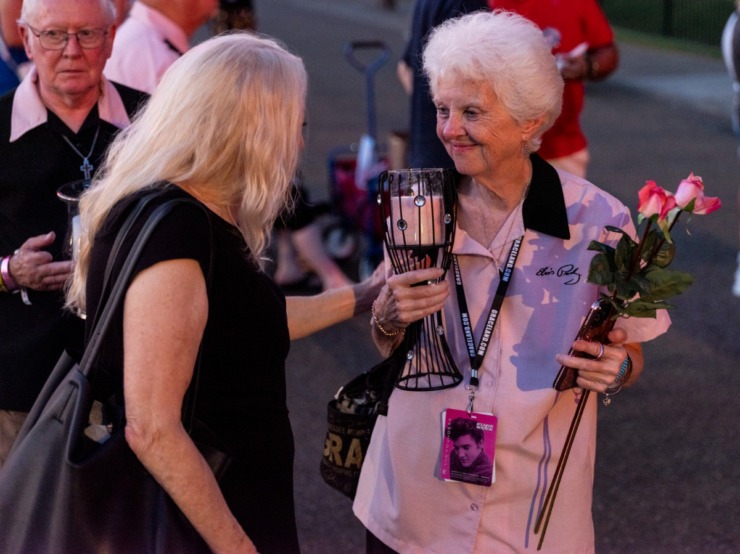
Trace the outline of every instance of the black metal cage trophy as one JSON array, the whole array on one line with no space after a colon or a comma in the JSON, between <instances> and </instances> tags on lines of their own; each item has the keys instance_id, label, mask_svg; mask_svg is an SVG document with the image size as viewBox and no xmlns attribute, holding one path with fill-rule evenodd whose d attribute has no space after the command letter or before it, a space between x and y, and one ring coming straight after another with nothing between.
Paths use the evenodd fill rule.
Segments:
<instances>
[{"instance_id":1,"label":"black metal cage trophy","mask_svg":"<svg viewBox=\"0 0 740 554\"><path fill-rule=\"evenodd\" d=\"M379 177L378 199L384 231L384 241L394 272L398 274L417 269L439 267L446 270L440 280L444 279L452 258L451 253L455 230L456 183L452 171L441 169L402 169L383 172ZM406 330L407 338L406 344L413 345L407 353L405 366L398 379L396 387L407 390L434 390L455 386L463 379L454 362L445 338L441 312L437 312L410 325Z\"/></svg>"}]
</instances>

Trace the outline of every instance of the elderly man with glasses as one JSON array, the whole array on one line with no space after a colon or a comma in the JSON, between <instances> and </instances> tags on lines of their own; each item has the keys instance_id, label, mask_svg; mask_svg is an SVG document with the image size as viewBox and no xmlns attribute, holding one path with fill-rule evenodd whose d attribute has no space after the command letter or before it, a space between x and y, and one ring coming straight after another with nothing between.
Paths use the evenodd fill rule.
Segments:
<instances>
[{"instance_id":1,"label":"elderly man with glasses","mask_svg":"<svg viewBox=\"0 0 740 554\"><path fill-rule=\"evenodd\" d=\"M82 321L64 309L63 287L72 267L68 250L68 208L57 196L57 189L69 183L88 184L101 163L107 147L119 130L129 125L133 112L147 99L144 94L106 80L103 76L103 68L111 53L115 30L116 10L111 0L24 0L18 24L25 50L34 67L17 88L0 98L0 466L42 386L63 350L82 347Z\"/></svg>"}]
</instances>

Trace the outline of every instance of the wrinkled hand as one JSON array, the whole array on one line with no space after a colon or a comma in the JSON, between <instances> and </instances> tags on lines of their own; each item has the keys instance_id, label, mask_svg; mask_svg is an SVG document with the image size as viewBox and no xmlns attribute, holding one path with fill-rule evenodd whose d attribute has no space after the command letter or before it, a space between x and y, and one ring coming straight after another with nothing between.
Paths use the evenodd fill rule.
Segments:
<instances>
[{"instance_id":1,"label":"wrinkled hand","mask_svg":"<svg viewBox=\"0 0 740 554\"><path fill-rule=\"evenodd\" d=\"M55 239L55 232L29 238L23 244L13 255L9 263L10 273L18 286L40 291L50 291L62 289L73 268L73 261L53 261L52 255L44 249L52 245Z\"/></svg>"},{"instance_id":2,"label":"wrinkled hand","mask_svg":"<svg viewBox=\"0 0 740 554\"><path fill-rule=\"evenodd\" d=\"M394 329L404 329L411 323L442 309L445 301L449 295L449 289L445 282L437 283L433 282L444 274L443 270L439 268L431 268L411 271L389 277L375 302L375 315L385 328Z\"/></svg>"},{"instance_id":3,"label":"wrinkled hand","mask_svg":"<svg viewBox=\"0 0 740 554\"><path fill-rule=\"evenodd\" d=\"M609 345L603 345L603 354L599 357L601 350L601 343L581 340L576 340L572 346L574 350L589 355L585 358L559 354L555 357L559 364L578 370L577 383L579 387L600 393L605 392L607 388L614 384L622 365L628 354L623 345L627 339L627 333L621 329L614 329L608 334Z\"/></svg>"}]
</instances>

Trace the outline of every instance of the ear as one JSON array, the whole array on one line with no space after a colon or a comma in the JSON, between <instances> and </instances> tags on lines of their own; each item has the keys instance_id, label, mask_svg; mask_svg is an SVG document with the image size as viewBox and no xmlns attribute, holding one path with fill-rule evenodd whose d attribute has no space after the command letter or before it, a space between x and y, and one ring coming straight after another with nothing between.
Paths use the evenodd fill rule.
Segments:
<instances>
[{"instance_id":1,"label":"ear","mask_svg":"<svg viewBox=\"0 0 740 554\"><path fill-rule=\"evenodd\" d=\"M106 37L106 60L109 59L112 54L113 45L117 29L117 26L114 22L109 29L108 35Z\"/></svg>"},{"instance_id":2,"label":"ear","mask_svg":"<svg viewBox=\"0 0 740 554\"><path fill-rule=\"evenodd\" d=\"M32 34L26 26L22 24L18 24L18 31L23 43L24 48L26 55L29 60L33 61L33 55L30 42L32 39Z\"/></svg>"},{"instance_id":3,"label":"ear","mask_svg":"<svg viewBox=\"0 0 740 554\"><path fill-rule=\"evenodd\" d=\"M544 124L545 118L544 114L534 119L528 120L522 123L520 127L522 134L522 139L527 142L541 127Z\"/></svg>"}]
</instances>

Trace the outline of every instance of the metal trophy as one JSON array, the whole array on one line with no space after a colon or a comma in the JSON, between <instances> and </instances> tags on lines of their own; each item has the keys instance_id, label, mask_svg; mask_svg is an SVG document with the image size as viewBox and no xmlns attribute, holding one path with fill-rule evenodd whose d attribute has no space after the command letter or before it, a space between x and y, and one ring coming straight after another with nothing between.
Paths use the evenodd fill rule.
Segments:
<instances>
[{"instance_id":1,"label":"metal trophy","mask_svg":"<svg viewBox=\"0 0 740 554\"><path fill-rule=\"evenodd\" d=\"M455 207L457 194L454 172L442 169L401 169L385 171L379 177L378 199L384 231L384 241L394 272L398 274L417 269L439 267L446 270L440 280L444 279L452 259L451 251L455 232ZM398 379L396 387L407 390L434 390L456 386L463 378L454 362L445 339L441 312L437 312L410 325L406 331L407 344L413 345L407 353L405 366Z\"/></svg>"}]
</instances>

